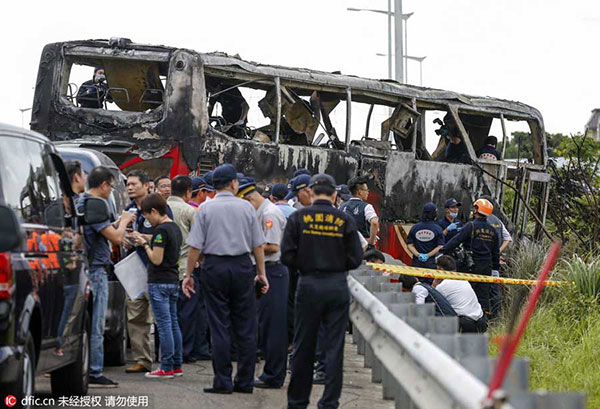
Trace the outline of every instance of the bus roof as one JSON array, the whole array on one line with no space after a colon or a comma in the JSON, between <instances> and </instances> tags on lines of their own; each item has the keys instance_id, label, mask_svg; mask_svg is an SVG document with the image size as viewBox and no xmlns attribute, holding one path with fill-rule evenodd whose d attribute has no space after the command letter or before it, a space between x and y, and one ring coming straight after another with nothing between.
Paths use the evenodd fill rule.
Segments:
<instances>
[{"instance_id":1,"label":"bus roof","mask_svg":"<svg viewBox=\"0 0 600 409\"><path fill-rule=\"evenodd\" d=\"M534 119L543 128L542 114L535 108L520 102L490 97L474 96L451 91L404 84L388 79L373 79L344 74L337 72L327 72L311 69L270 65L244 60L237 55L233 56L222 52L200 53L193 50L181 49L198 55L209 72L227 71L236 73L241 76L245 75L267 77L278 77L282 80L301 84L332 88L340 90L351 89L352 93L379 100L387 100L393 106L393 100L399 97L410 99L414 98L421 102L446 105L453 104L466 111L488 112L493 115L503 114L507 119L524 120ZM179 49L167 46L140 44L117 38L109 40L96 40L74 41L59 43L72 55L82 54L90 57L95 54L97 58L151 58L154 53L157 60L163 60ZM94 53L93 48L102 47L101 55ZM139 53L131 53L131 50L143 51Z\"/></svg>"}]
</instances>

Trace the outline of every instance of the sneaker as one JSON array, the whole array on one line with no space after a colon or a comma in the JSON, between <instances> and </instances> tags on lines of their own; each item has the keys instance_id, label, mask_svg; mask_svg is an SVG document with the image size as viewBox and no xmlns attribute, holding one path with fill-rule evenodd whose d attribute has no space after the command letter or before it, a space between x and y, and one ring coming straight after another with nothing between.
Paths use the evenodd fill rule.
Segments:
<instances>
[{"instance_id":1,"label":"sneaker","mask_svg":"<svg viewBox=\"0 0 600 409\"><path fill-rule=\"evenodd\" d=\"M57 348L53 350L54 355L61 357L64 356L64 353L62 349L61 348Z\"/></svg>"},{"instance_id":2,"label":"sneaker","mask_svg":"<svg viewBox=\"0 0 600 409\"><path fill-rule=\"evenodd\" d=\"M146 378L161 378L166 379L173 378L174 376L174 372L173 370L169 371L165 371L159 368L151 372L147 372L145 375Z\"/></svg>"},{"instance_id":3,"label":"sneaker","mask_svg":"<svg viewBox=\"0 0 600 409\"><path fill-rule=\"evenodd\" d=\"M89 376L89 387L92 388L116 388L118 385L118 383L113 381L109 379L104 376L99 376L97 377L93 376Z\"/></svg>"},{"instance_id":4,"label":"sneaker","mask_svg":"<svg viewBox=\"0 0 600 409\"><path fill-rule=\"evenodd\" d=\"M173 370L173 374L176 378L177 377L183 376L183 370L180 368L176 369Z\"/></svg>"}]
</instances>

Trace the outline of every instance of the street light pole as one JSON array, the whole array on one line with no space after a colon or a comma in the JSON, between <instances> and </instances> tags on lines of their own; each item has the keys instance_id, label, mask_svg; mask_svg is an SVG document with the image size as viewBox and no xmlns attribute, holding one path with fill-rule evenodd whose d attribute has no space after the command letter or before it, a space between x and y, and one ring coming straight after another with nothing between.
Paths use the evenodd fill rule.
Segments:
<instances>
[{"instance_id":1,"label":"street light pole","mask_svg":"<svg viewBox=\"0 0 600 409\"><path fill-rule=\"evenodd\" d=\"M395 76L397 81L403 84L405 83L404 68L404 50L403 25L402 0L395 0L394 20L395 24Z\"/></svg>"},{"instance_id":2,"label":"street light pole","mask_svg":"<svg viewBox=\"0 0 600 409\"><path fill-rule=\"evenodd\" d=\"M392 49L392 17L393 13L392 8L392 0L388 0L388 16L387 14L388 22L388 78L391 79L393 78L393 74Z\"/></svg>"},{"instance_id":3,"label":"street light pole","mask_svg":"<svg viewBox=\"0 0 600 409\"><path fill-rule=\"evenodd\" d=\"M419 62L420 66L420 86L424 85L423 84L422 77L422 64L423 62L426 58L426 56L422 57L419 57L406 55L406 60L410 59L415 61Z\"/></svg>"},{"instance_id":4,"label":"street light pole","mask_svg":"<svg viewBox=\"0 0 600 409\"><path fill-rule=\"evenodd\" d=\"M32 108L30 107L28 108L19 108L19 109L21 113L22 124L21 127L24 128L24 113L31 110Z\"/></svg>"}]
</instances>

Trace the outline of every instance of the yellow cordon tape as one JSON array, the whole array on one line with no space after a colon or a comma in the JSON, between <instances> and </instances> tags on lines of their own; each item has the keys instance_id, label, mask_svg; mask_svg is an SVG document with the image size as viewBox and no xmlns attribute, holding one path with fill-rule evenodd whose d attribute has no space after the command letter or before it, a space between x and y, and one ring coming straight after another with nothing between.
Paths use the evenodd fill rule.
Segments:
<instances>
[{"instance_id":1,"label":"yellow cordon tape","mask_svg":"<svg viewBox=\"0 0 600 409\"><path fill-rule=\"evenodd\" d=\"M508 278L496 277L481 275L429 269L414 267L385 264L367 263L371 267L376 270L397 274L435 279L448 279L461 280L477 282L507 284L530 285L538 284L536 280L531 280ZM545 281L543 285L550 286L554 286L571 285L566 281Z\"/></svg>"}]
</instances>

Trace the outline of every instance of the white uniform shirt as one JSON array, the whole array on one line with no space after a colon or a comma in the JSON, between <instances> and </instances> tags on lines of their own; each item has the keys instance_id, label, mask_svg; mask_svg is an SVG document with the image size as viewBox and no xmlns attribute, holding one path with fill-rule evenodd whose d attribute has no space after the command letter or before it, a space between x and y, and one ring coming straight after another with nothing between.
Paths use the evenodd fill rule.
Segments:
<instances>
[{"instance_id":1,"label":"white uniform shirt","mask_svg":"<svg viewBox=\"0 0 600 409\"><path fill-rule=\"evenodd\" d=\"M273 203L265 199L257 211L257 217L265 237L265 243L281 245L281 242L287 221L286 217L283 214ZM281 253L281 249L277 252L272 254L265 255L265 262L275 262L280 261Z\"/></svg>"},{"instance_id":2,"label":"white uniform shirt","mask_svg":"<svg viewBox=\"0 0 600 409\"><path fill-rule=\"evenodd\" d=\"M418 304L425 304L425 300L429 294L429 292L426 288L421 285L419 285L415 284L411 292L415 294L415 303Z\"/></svg>"},{"instance_id":3,"label":"white uniform shirt","mask_svg":"<svg viewBox=\"0 0 600 409\"><path fill-rule=\"evenodd\" d=\"M435 288L445 297L459 316L465 316L477 321L483 316L483 312L476 295L469 282L461 280L451 280L445 279Z\"/></svg>"}]
</instances>

